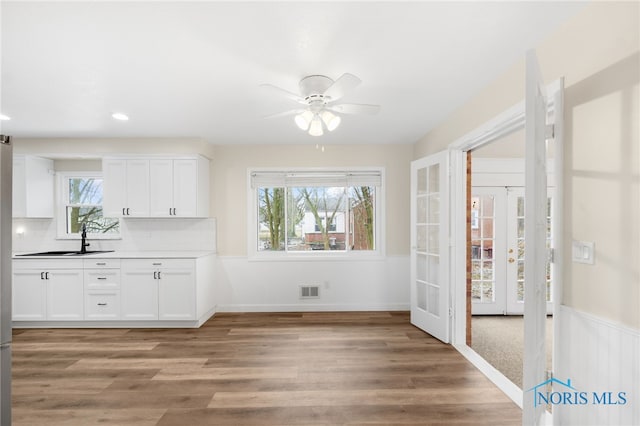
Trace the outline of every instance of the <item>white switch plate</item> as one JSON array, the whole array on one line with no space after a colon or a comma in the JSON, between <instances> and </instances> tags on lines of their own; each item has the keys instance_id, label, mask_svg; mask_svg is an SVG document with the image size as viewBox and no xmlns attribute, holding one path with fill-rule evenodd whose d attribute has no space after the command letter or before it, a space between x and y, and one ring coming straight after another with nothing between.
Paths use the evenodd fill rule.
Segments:
<instances>
[{"instance_id":1,"label":"white switch plate","mask_svg":"<svg viewBox=\"0 0 640 426\"><path fill-rule=\"evenodd\" d=\"M573 262L587 264L595 264L595 255L594 242L576 241L574 240L572 244L572 258Z\"/></svg>"}]
</instances>

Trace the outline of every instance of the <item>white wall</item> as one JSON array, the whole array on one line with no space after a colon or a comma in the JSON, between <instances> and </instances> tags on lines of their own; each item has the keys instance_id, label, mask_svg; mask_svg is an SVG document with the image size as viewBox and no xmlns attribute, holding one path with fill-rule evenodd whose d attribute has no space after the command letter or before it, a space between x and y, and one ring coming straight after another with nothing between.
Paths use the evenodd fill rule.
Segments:
<instances>
[{"instance_id":1,"label":"white wall","mask_svg":"<svg viewBox=\"0 0 640 426\"><path fill-rule=\"evenodd\" d=\"M250 261L245 257L222 256L218 258L216 289L217 311L318 311L385 310L407 310L409 306L409 260L407 256L389 256L384 259L347 261L342 260L304 261ZM302 300L299 296L299 289L301 285L319 286L319 298Z\"/></svg>"},{"instance_id":2,"label":"white wall","mask_svg":"<svg viewBox=\"0 0 640 426\"><path fill-rule=\"evenodd\" d=\"M84 167L95 168L98 162L81 158L95 158L105 154L128 153L138 154L199 153L213 159L211 170L211 215L216 218L217 230L210 220L189 219L171 220L128 219L122 222L122 241L92 241L91 249L151 250L218 249L219 263L216 270L218 291L217 298L218 310L329 310L408 309L409 229L409 165L413 151L412 145L336 145L326 146L324 151L316 149L315 144L303 144L296 146L267 146L263 145L219 146L208 145L197 139L21 139L16 142L16 152L26 154L53 155L57 158L73 158L73 160L56 160L56 167L62 170L77 170ZM247 257L247 169L255 167L336 167L379 166L385 168L386 200L386 254L382 259L363 261L329 261L317 259L307 262L282 262L249 261ZM14 238L14 250L19 251L62 250L76 249L77 241L55 240L55 220L14 220L14 228L23 227L24 235ZM311 282L323 284L320 299L301 302L298 297L298 285Z\"/></svg>"},{"instance_id":3,"label":"white wall","mask_svg":"<svg viewBox=\"0 0 640 426\"><path fill-rule=\"evenodd\" d=\"M593 2L535 49L547 84L560 77L565 77L565 142L562 183L564 187L564 257L560 313L556 318L557 329L554 365L554 375L560 380L571 379L580 391L628 391L629 401L627 406L555 406L555 425L640 424L640 378L638 374L640 315L640 133L638 129L640 113L640 4L636 2ZM416 144L414 154L416 158L445 149L447 145L524 99L524 62L516 64ZM596 242L595 265L571 263L571 243L573 239Z\"/></svg>"},{"instance_id":4,"label":"white wall","mask_svg":"<svg viewBox=\"0 0 640 426\"><path fill-rule=\"evenodd\" d=\"M219 221L218 244L220 256L247 256L247 169L252 168L280 167L284 168L307 167L350 167L379 166L385 168L385 181L386 251L388 255L409 255L409 167L413 150L412 145L334 145L326 146L324 151L316 149L314 144L301 143L300 145L243 145L239 146L221 145L215 147L212 171L213 190L212 213Z\"/></svg>"},{"instance_id":5,"label":"white wall","mask_svg":"<svg viewBox=\"0 0 640 426\"><path fill-rule=\"evenodd\" d=\"M213 194L212 213L218 220L218 242L219 264L217 270L218 311L334 310L409 309L409 166L413 150L412 145L328 145L323 151L316 149L315 144L302 143L298 145L267 146L261 145L215 146L213 168ZM385 167L385 206L386 238L385 257L379 260L336 261L316 259L307 262L297 261L254 261L247 258L247 169L252 168L283 167L356 167L360 166ZM299 284L316 283L321 285L320 299L302 301L298 298Z\"/></svg>"},{"instance_id":6,"label":"white wall","mask_svg":"<svg viewBox=\"0 0 640 426\"><path fill-rule=\"evenodd\" d=\"M637 219L640 215L640 154L638 130L638 69L640 45L640 5L636 2L593 2L536 48L543 75L548 83L564 75L566 87L565 102L564 202L565 216L563 293L560 297L561 302L578 309L640 330L640 231ZM524 62L519 62L417 143L415 149L415 158L444 149L447 145L520 101L524 98ZM570 263L570 248L572 239L596 242L596 265Z\"/></svg>"}]
</instances>

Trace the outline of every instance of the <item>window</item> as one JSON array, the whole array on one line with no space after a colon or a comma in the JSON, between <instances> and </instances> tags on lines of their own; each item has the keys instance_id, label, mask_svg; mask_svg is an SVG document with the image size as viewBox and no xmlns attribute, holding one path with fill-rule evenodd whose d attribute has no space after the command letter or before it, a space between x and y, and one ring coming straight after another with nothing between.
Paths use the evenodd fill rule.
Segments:
<instances>
[{"instance_id":1,"label":"window","mask_svg":"<svg viewBox=\"0 0 640 426\"><path fill-rule=\"evenodd\" d=\"M115 218L104 218L102 205L103 195L102 177L100 173L89 173L76 172L72 173L60 173L60 206L58 210L58 231L59 237L75 237L81 233L83 224L85 224L87 232L93 238L119 238L120 234L119 220Z\"/></svg>"},{"instance_id":2,"label":"window","mask_svg":"<svg viewBox=\"0 0 640 426\"><path fill-rule=\"evenodd\" d=\"M250 243L256 254L278 253L282 255L288 253L313 253L317 255L335 253L380 253L381 239L382 170L350 171L314 171L289 172L275 171L250 171L252 204L253 230Z\"/></svg>"}]
</instances>

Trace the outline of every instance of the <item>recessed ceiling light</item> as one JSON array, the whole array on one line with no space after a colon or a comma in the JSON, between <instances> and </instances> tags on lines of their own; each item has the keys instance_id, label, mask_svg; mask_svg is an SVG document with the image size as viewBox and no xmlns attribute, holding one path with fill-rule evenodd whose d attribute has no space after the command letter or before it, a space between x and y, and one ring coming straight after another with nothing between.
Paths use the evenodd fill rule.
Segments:
<instances>
[{"instance_id":1,"label":"recessed ceiling light","mask_svg":"<svg viewBox=\"0 0 640 426\"><path fill-rule=\"evenodd\" d=\"M0 114L0 120L5 121L7 121L11 119L10 117L3 114Z\"/></svg>"},{"instance_id":2,"label":"recessed ceiling light","mask_svg":"<svg viewBox=\"0 0 640 426\"><path fill-rule=\"evenodd\" d=\"M130 118L128 116L122 113L113 113L112 116L114 119L122 121L126 121Z\"/></svg>"}]
</instances>

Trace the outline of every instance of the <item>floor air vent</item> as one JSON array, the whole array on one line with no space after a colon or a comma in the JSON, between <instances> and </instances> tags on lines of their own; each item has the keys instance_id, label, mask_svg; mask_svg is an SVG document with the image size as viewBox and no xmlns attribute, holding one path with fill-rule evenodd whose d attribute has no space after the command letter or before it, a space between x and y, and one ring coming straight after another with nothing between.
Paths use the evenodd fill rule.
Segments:
<instances>
[{"instance_id":1,"label":"floor air vent","mask_svg":"<svg viewBox=\"0 0 640 426\"><path fill-rule=\"evenodd\" d=\"M319 298L319 286L300 286L300 298L302 299L315 298Z\"/></svg>"}]
</instances>

